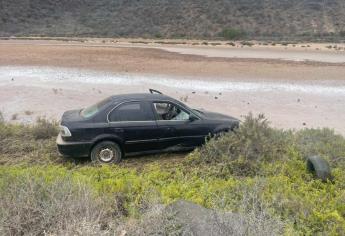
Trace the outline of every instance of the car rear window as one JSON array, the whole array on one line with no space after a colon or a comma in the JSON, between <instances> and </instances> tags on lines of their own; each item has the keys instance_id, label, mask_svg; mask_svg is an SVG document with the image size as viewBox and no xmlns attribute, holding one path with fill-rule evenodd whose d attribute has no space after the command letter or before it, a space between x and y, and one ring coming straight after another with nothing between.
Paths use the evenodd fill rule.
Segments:
<instances>
[{"instance_id":1,"label":"car rear window","mask_svg":"<svg viewBox=\"0 0 345 236\"><path fill-rule=\"evenodd\" d=\"M97 113L98 113L98 111L111 101L111 98L107 98L97 103L82 110L80 114L81 114L82 117L87 118L91 117Z\"/></svg>"},{"instance_id":2,"label":"car rear window","mask_svg":"<svg viewBox=\"0 0 345 236\"><path fill-rule=\"evenodd\" d=\"M145 109L145 105L143 103L139 102L129 102L121 105L112 111L109 115L109 120L110 122L129 121L149 121L154 120L153 114L151 109Z\"/></svg>"}]
</instances>

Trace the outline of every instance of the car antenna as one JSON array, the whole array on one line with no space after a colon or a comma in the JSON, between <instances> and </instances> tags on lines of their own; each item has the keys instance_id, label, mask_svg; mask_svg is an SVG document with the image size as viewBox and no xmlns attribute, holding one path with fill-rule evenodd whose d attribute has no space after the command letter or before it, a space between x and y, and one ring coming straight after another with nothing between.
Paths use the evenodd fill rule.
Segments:
<instances>
[{"instance_id":1,"label":"car antenna","mask_svg":"<svg viewBox=\"0 0 345 236\"><path fill-rule=\"evenodd\" d=\"M158 94L162 94L163 93L159 91L154 89L149 89L149 90L151 94L156 94L154 93Z\"/></svg>"}]
</instances>

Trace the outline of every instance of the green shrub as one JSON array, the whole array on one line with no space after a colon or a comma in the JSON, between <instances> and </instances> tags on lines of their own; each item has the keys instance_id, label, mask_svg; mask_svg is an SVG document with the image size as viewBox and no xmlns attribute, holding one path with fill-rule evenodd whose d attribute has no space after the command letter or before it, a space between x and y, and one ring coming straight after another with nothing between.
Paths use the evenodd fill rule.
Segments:
<instances>
[{"instance_id":1,"label":"green shrub","mask_svg":"<svg viewBox=\"0 0 345 236\"><path fill-rule=\"evenodd\" d=\"M296 132L295 137L295 144L301 155L305 158L309 156L315 155L319 155L323 157L329 161L332 167L340 166L345 167L345 139L343 136L335 134L333 130L326 128L321 129L306 129Z\"/></svg>"},{"instance_id":2,"label":"green shrub","mask_svg":"<svg viewBox=\"0 0 345 236\"><path fill-rule=\"evenodd\" d=\"M276 174L268 178L264 193L264 197L271 207L275 214L280 215L283 220L291 223L296 231L304 235L344 235L345 233L345 179L344 170L341 168L332 169L336 179L333 184L332 182L324 183L320 180L316 180L307 172L306 168L305 161L297 155L287 162L279 164L272 164L268 167Z\"/></svg>"},{"instance_id":3,"label":"green shrub","mask_svg":"<svg viewBox=\"0 0 345 236\"><path fill-rule=\"evenodd\" d=\"M244 38L245 34L243 31L237 29L229 28L228 29L224 29L220 34L220 36L224 38L224 39L231 40L236 40Z\"/></svg>"},{"instance_id":4,"label":"green shrub","mask_svg":"<svg viewBox=\"0 0 345 236\"><path fill-rule=\"evenodd\" d=\"M155 36L153 37L158 38L163 38L162 34L158 33L157 33L153 35Z\"/></svg>"},{"instance_id":5,"label":"green shrub","mask_svg":"<svg viewBox=\"0 0 345 236\"><path fill-rule=\"evenodd\" d=\"M44 197L46 193L39 187L32 188L32 178L38 179L37 183L41 184L43 180L49 185L42 188L52 190L49 184L58 186L66 185L65 181L87 186L87 190L92 192L93 199L113 199L113 203L104 202L105 209L117 220L119 216L138 217L142 209L148 209L152 203L170 203L179 199L188 200L206 207L224 211L237 212L246 216L258 227L270 222L282 225L289 234L298 233L302 235L323 234L335 234L342 235L345 231L345 174L342 168L334 168L334 183L324 183L315 179L307 172L304 160L296 153L290 152L290 160L271 162L262 167L265 171L273 174L262 177L237 177L229 175L225 178L220 178L209 173L210 169L200 166L194 166L182 164L176 164L174 169L165 169L159 165L147 166L138 171L132 168L113 166L107 166L95 167L89 166L73 168L69 166L64 167L56 165L24 167L14 166L10 167L0 166L0 194L7 197L0 198L0 202L10 198L14 199L14 203L22 199L17 192L22 188L24 193L30 189L32 194L27 194L38 200L27 199L29 202L42 202L51 209L49 200ZM66 192L62 186L61 196L65 196ZM12 205L7 205L1 209L8 211L7 207ZM72 190L70 194L77 194ZM24 207L21 214L25 214Z\"/></svg>"},{"instance_id":6,"label":"green shrub","mask_svg":"<svg viewBox=\"0 0 345 236\"><path fill-rule=\"evenodd\" d=\"M229 212L237 212L251 221L252 226L288 235L345 235L345 170L343 164L345 149L345 138L328 129L307 129L295 132L273 129L263 115L256 117L250 114L235 132L228 133L215 139L211 139L202 147L189 154L189 158L169 160L169 156L163 160L156 157L154 162L142 161L138 158L130 161L125 160L120 166L107 166L75 165L68 162L58 165L54 138L36 140L32 126L0 124L0 161L7 165L0 165L0 235L7 235L9 230L20 233L41 232L43 228L48 228L47 233L58 234L77 234L75 229L80 229L81 234L99 234L116 229L108 222L115 222L122 217L137 218L154 204L167 204L180 199L188 200L208 208ZM307 170L305 160L306 156L319 154L330 161L334 178L332 182L323 182L314 178ZM88 222L94 215L85 213L85 209L92 209L96 216L101 208L105 223L95 220L93 224ZM49 223L72 217L77 217L71 224ZM73 212L62 212L54 204L60 205L62 209L72 209ZM85 202L87 206L79 206L79 201ZM62 200L69 200L74 207ZM77 221L86 222L82 227ZM19 161L9 161L17 157ZM26 202L32 207L28 210ZM100 227L107 230L99 231ZM47 219L42 217L43 212ZM13 163L22 165L9 165ZM60 230L65 227L66 231Z\"/></svg>"},{"instance_id":7,"label":"green shrub","mask_svg":"<svg viewBox=\"0 0 345 236\"><path fill-rule=\"evenodd\" d=\"M226 175L231 174L248 176L258 174L261 168L261 165L267 162L281 160L287 157L291 140L290 133L274 129L270 127L268 122L262 114L254 118L252 114L249 114L239 128L233 132L228 133L216 139L209 140L204 146L197 150L197 153L193 156L197 156L200 158L191 158L192 162L209 164L218 163L220 168L220 174L224 173Z\"/></svg>"},{"instance_id":8,"label":"green shrub","mask_svg":"<svg viewBox=\"0 0 345 236\"><path fill-rule=\"evenodd\" d=\"M326 128L322 129L306 129L295 132L275 129L270 127L268 122L262 114L254 118L250 113L239 128L233 132L228 133L218 138L207 141L205 145L192 154L189 161L196 163L212 164L217 171L219 175L227 176L229 174L233 174L243 176L250 176L262 173L263 166L270 162L287 161L295 152L303 160L310 156L319 155L329 161L332 167L345 167L345 138L340 135L336 135L334 131Z\"/></svg>"}]
</instances>

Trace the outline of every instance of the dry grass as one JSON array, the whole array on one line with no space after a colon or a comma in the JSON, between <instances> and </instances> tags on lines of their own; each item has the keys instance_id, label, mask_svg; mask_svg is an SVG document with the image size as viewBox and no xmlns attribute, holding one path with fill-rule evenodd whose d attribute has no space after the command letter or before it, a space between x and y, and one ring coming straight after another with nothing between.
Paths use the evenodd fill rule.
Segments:
<instances>
[{"instance_id":1,"label":"dry grass","mask_svg":"<svg viewBox=\"0 0 345 236\"><path fill-rule=\"evenodd\" d=\"M261 197L262 189L265 185L259 181L251 188L239 189L243 197L238 203L239 213L227 212L223 210L226 206L225 199L229 200L229 196L214 198L214 209L207 209L187 201L178 201L166 206L163 205L158 202L151 202L147 204L145 210L139 219L127 221L125 224L118 228L118 232L125 232L129 235L212 235L216 236L229 235L241 235L239 236L252 235L264 236L273 235L281 235L283 232L284 223L270 213L268 205L263 202ZM153 199L151 197L145 199Z\"/></svg>"},{"instance_id":2,"label":"dry grass","mask_svg":"<svg viewBox=\"0 0 345 236\"><path fill-rule=\"evenodd\" d=\"M58 130L55 122L50 122L44 119L38 119L37 123L31 126L18 124L12 124L0 123L0 164L20 163L22 164L27 162L34 163L49 163L57 161L60 162L64 160L58 156L55 141Z\"/></svg>"},{"instance_id":3,"label":"dry grass","mask_svg":"<svg viewBox=\"0 0 345 236\"><path fill-rule=\"evenodd\" d=\"M33 126L31 131L34 138L35 139L37 140L42 139L48 139L54 137L56 137L58 133L57 124L56 122L51 122L45 119L39 118L34 126Z\"/></svg>"},{"instance_id":4,"label":"dry grass","mask_svg":"<svg viewBox=\"0 0 345 236\"><path fill-rule=\"evenodd\" d=\"M17 120L18 118L18 114L16 113L11 116L11 120Z\"/></svg>"},{"instance_id":5,"label":"dry grass","mask_svg":"<svg viewBox=\"0 0 345 236\"><path fill-rule=\"evenodd\" d=\"M221 231L223 235L255 235L259 236L274 235L281 235L285 224L278 218L273 216L268 204L262 200L262 194L265 183L259 179L255 182L254 186L237 189L238 195L242 198L236 202L238 210L238 214L234 215L227 213L219 214L215 214L216 223ZM233 197L232 193L226 193L214 197L213 208L218 209L226 209L227 201Z\"/></svg>"},{"instance_id":6,"label":"dry grass","mask_svg":"<svg viewBox=\"0 0 345 236\"><path fill-rule=\"evenodd\" d=\"M1 235L109 235L111 231L111 224L116 221L112 217L112 213L108 203L109 202L104 199L94 197L90 187L85 184L78 182L73 182L67 177L61 178L51 181L39 177L25 176L26 177L8 177L2 180L0 206L0 231Z\"/></svg>"},{"instance_id":7,"label":"dry grass","mask_svg":"<svg viewBox=\"0 0 345 236\"><path fill-rule=\"evenodd\" d=\"M34 112L29 110L26 110L24 113L24 114L29 116L30 115L34 114Z\"/></svg>"},{"instance_id":8,"label":"dry grass","mask_svg":"<svg viewBox=\"0 0 345 236\"><path fill-rule=\"evenodd\" d=\"M4 123L4 118L2 112L0 110L0 124Z\"/></svg>"}]
</instances>

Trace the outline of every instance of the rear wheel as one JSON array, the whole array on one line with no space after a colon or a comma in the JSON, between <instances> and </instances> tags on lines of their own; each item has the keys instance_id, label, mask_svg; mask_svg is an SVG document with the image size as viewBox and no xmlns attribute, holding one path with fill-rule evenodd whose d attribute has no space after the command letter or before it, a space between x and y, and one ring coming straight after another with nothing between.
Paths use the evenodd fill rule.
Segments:
<instances>
[{"instance_id":1,"label":"rear wheel","mask_svg":"<svg viewBox=\"0 0 345 236\"><path fill-rule=\"evenodd\" d=\"M118 163L121 161L122 157L122 152L120 146L116 143L109 141L102 141L94 146L91 152L91 160L96 163Z\"/></svg>"}]
</instances>

